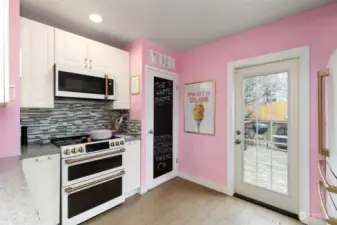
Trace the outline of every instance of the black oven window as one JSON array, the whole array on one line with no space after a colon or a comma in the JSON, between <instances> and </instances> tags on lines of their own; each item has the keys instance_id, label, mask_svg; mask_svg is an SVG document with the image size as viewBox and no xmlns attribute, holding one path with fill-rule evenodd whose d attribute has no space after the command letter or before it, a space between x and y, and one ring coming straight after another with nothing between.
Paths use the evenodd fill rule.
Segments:
<instances>
[{"instance_id":1,"label":"black oven window","mask_svg":"<svg viewBox=\"0 0 337 225\"><path fill-rule=\"evenodd\" d=\"M61 71L59 71L58 77L59 87L59 91L75 92L79 93L98 94L105 95L106 91L106 82L104 78L90 76L79 74L72 73Z\"/></svg>"},{"instance_id":2,"label":"black oven window","mask_svg":"<svg viewBox=\"0 0 337 225\"><path fill-rule=\"evenodd\" d=\"M111 157L84 163L78 164L73 166L69 166L68 171L68 180L70 181L78 179L84 177L88 176L105 171L112 169L117 168L122 166L122 155L118 155L118 156Z\"/></svg>"},{"instance_id":3,"label":"black oven window","mask_svg":"<svg viewBox=\"0 0 337 225\"><path fill-rule=\"evenodd\" d=\"M72 193L74 194L69 194L68 199L68 219L78 215L96 207L107 202L116 198L122 195L122 177L103 183L93 187L88 188L78 192Z\"/></svg>"}]
</instances>

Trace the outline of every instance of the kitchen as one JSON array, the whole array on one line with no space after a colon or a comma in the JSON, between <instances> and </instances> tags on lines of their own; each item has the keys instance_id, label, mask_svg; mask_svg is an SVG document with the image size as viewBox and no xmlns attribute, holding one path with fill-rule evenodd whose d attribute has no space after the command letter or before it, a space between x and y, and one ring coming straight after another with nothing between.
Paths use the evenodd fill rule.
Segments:
<instances>
[{"instance_id":1,"label":"kitchen","mask_svg":"<svg viewBox=\"0 0 337 225\"><path fill-rule=\"evenodd\" d=\"M130 61L128 52L22 17L20 17L20 34L21 38L20 53L21 64L20 68L21 92L20 114L21 134L21 161L23 173L30 192L36 215L41 224L78 224L109 209L124 202L126 198L140 192L140 144L141 122L137 120L130 120Z\"/></svg>"},{"instance_id":2,"label":"kitchen","mask_svg":"<svg viewBox=\"0 0 337 225\"><path fill-rule=\"evenodd\" d=\"M192 37L202 36L200 27L190 25L188 34L175 26L186 25L180 14L181 24L172 18L149 20L154 4L164 17L181 6L171 3L162 7L154 3L136 5L142 10L133 11L131 20L144 24L143 28L117 26L108 9L115 10L113 15L118 17L130 2L117 4L102 0L100 4L91 0L79 7L75 7L80 1L65 2L34 0L5 0L0 6L0 29L9 32L9 36L0 35L0 43L9 43L9 47L0 48L0 52L7 56L0 63L1 72L0 94L0 141L2 145L0 153L0 223L9 224L110 224L113 219L122 224L246 224L254 218L267 224L278 222L282 224L313 224L335 223L337 212L333 206L335 195L333 165L335 143L329 139L330 154L323 147L322 103L318 101L323 99L321 78L333 80L335 56L328 62L335 49L335 33L328 32L329 24L336 24L336 4L311 2L310 10L302 8L289 16L285 11L280 22L270 19L248 31L229 37L210 38L213 31L207 32L209 38L207 42ZM273 146L273 132L266 135L256 134L256 140L263 139L268 144L241 144L241 138L246 138L244 132L234 128L234 87L240 87L233 80L248 72L241 68L251 65L282 61L286 61L296 56L301 69L298 75L300 81L298 97L299 105L299 132L298 143L281 143L290 149L299 144L301 151L290 157L288 172L276 171L277 185L273 184L272 165L259 175L257 166L256 177L265 179L273 188L285 185L290 195L281 195L276 190L268 191L265 197L273 196L273 207L259 195L257 204L280 213L275 213L230 196L241 194L235 179L241 175L235 173L238 160L235 151L242 147L242 154L250 154L254 148L266 152L275 152L279 158L295 152L281 150ZM297 203L288 208L278 203L293 195ZM165 38L154 35L137 33L139 29L161 33ZM218 9L227 9L226 20L234 19L228 11L232 6L219 5ZM291 127L292 110L281 123ZM132 37L121 36L123 41L113 35L117 30ZM167 21L171 21L171 30L162 30ZM275 96L275 106L280 101L289 97ZM185 37L177 40L175 31L184 33ZM197 5L191 3L196 11L203 12ZM329 108L329 121L335 109ZM257 3L260 11L265 6L261 3ZM324 202L324 193L331 193ZM293 135L294 129L289 129L289 137ZM217 27L227 27L218 21ZM155 22L161 21L161 30ZM330 136L334 129L328 126ZM320 38L325 40L323 49ZM256 199L250 192L247 196ZM146 39L155 40L159 45ZM203 190L199 185L209 188ZM202 29L210 28L209 24ZM124 21L132 23L124 17Z\"/></svg>"},{"instance_id":3,"label":"kitchen","mask_svg":"<svg viewBox=\"0 0 337 225\"><path fill-rule=\"evenodd\" d=\"M138 125L139 130L131 129L130 125L138 121L129 121L130 99L129 82L129 53L125 51L102 44L25 18L21 18L21 57L22 62L21 93L21 109L22 167L29 187L34 197L42 224L78 224L111 208L125 201L125 198L139 192L140 183L140 120ZM61 199L57 196L61 191Z\"/></svg>"}]
</instances>

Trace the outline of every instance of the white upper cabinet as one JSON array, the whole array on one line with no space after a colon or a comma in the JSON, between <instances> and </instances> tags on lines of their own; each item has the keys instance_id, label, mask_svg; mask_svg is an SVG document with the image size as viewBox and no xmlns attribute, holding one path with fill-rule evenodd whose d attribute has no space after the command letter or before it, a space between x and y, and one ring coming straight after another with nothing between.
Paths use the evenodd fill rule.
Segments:
<instances>
[{"instance_id":1,"label":"white upper cabinet","mask_svg":"<svg viewBox=\"0 0 337 225\"><path fill-rule=\"evenodd\" d=\"M88 39L59 29L55 29L55 63L69 64L87 68L89 66L88 51Z\"/></svg>"},{"instance_id":2,"label":"white upper cabinet","mask_svg":"<svg viewBox=\"0 0 337 225\"><path fill-rule=\"evenodd\" d=\"M129 52L114 48L114 52L113 61L112 60L114 72L116 85L115 84L116 89L115 91L116 97L116 101L114 101L113 106L114 109L130 109L130 59Z\"/></svg>"},{"instance_id":3,"label":"white upper cabinet","mask_svg":"<svg viewBox=\"0 0 337 225\"><path fill-rule=\"evenodd\" d=\"M28 108L53 108L54 106L53 81L54 82L53 76L54 54L54 28L34 21L23 18L21 18L21 57L22 62L21 75L21 107Z\"/></svg>"},{"instance_id":4,"label":"white upper cabinet","mask_svg":"<svg viewBox=\"0 0 337 225\"><path fill-rule=\"evenodd\" d=\"M113 48L109 46L95 41L89 40L88 41L88 65L89 69L97 71L100 71L109 74L109 75L114 71L112 62L113 56Z\"/></svg>"},{"instance_id":5,"label":"white upper cabinet","mask_svg":"<svg viewBox=\"0 0 337 225\"><path fill-rule=\"evenodd\" d=\"M22 89L21 93L22 101L21 107L30 108L50 108L54 107L54 87L53 68L54 64L66 64L104 73L108 74L109 78L113 78L115 82L115 101L111 103L111 108L118 109L130 109L130 71L129 53L124 51L65 31L23 18L21 20L21 40L22 62ZM9 96L9 73L0 73L0 93L6 92ZM5 95L0 95L0 104L5 100L1 98ZM3 68L2 62L0 59L0 69ZM9 101L9 97L5 98ZM0 52L2 51L0 45Z\"/></svg>"},{"instance_id":6,"label":"white upper cabinet","mask_svg":"<svg viewBox=\"0 0 337 225\"><path fill-rule=\"evenodd\" d=\"M1 57L0 62L0 105L9 103L11 100L9 94L10 96L10 87L9 83L10 78L9 69L9 44L10 46L9 37L9 0L4 0L0 1L0 53Z\"/></svg>"}]
</instances>

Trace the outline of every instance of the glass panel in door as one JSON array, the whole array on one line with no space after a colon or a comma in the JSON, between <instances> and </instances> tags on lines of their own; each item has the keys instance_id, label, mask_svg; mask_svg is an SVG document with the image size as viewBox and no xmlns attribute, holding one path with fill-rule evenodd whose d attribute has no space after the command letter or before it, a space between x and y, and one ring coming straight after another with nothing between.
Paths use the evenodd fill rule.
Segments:
<instances>
[{"instance_id":1,"label":"glass panel in door","mask_svg":"<svg viewBox=\"0 0 337 225\"><path fill-rule=\"evenodd\" d=\"M288 73L285 72L251 77L243 78L243 103L244 135L243 178L243 182L258 186L272 191L284 194L288 194L288 135L287 131L288 127Z\"/></svg>"}]
</instances>

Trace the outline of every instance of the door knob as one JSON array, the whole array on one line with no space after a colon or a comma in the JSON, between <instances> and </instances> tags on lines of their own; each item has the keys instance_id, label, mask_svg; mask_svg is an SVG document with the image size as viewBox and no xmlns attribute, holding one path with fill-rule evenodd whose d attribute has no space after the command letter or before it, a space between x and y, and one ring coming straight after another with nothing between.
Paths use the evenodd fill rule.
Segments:
<instances>
[{"instance_id":1,"label":"door knob","mask_svg":"<svg viewBox=\"0 0 337 225\"><path fill-rule=\"evenodd\" d=\"M241 133L240 130L237 130L236 133L238 135L242 134Z\"/></svg>"},{"instance_id":2,"label":"door knob","mask_svg":"<svg viewBox=\"0 0 337 225\"><path fill-rule=\"evenodd\" d=\"M148 130L149 135L150 134L153 134L153 130Z\"/></svg>"},{"instance_id":3,"label":"door knob","mask_svg":"<svg viewBox=\"0 0 337 225\"><path fill-rule=\"evenodd\" d=\"M241 145L241 140L237 139L235 142L235 144L239 145L240 143Z\"/></svg>"},{"instance_id":4,"label":"door knob","mask_svg":"<svg viewBox=\"0 0 337 225\"><path fill-rule=\"evenodd\" d=\"M84 68L87 68L88 66L88 59L86 57L84 60Z\"/></svg>"}]
</instances>

